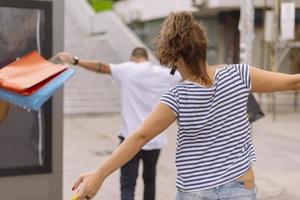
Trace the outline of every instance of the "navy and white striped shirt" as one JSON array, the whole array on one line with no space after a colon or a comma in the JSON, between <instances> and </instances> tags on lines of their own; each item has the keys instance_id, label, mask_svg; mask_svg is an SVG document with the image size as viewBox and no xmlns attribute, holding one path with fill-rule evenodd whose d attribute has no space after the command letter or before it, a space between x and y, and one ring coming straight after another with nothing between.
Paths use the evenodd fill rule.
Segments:
<instances>
[{"instance_id":1,"label":"navy and white striped shirt","mask_svg":"<svg viewBox=\"0 0 300 200\"><path fill-rule=\"evenodd\" d=\"M176 185L179 190L184 191L194 191L212 188L233 180L244 174L250 166L251 162L255 160L255 155L250 136L250 126L247 114L247 102L249 93L251 88L248 65L237 64L235 65L229 65L216 71L213 86L208 88L192 82L184 81L164 94L160 101L170 107L174 112L177 118L178 128L176 155L177 178Z\"/></svg>"}]
</instances>

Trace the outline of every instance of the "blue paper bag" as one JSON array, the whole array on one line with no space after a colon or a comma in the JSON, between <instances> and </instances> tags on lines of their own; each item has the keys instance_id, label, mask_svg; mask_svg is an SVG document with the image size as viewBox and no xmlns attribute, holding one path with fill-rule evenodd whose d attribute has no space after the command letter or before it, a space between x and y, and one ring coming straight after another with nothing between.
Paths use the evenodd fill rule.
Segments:
<instances>
[{"instance_id":1,"label":"blue paper bag","mask_svg":"<svg viewBox=\"0 0 300 200\"><path fill-rule=\"evenodd\" d=\"M1 89L0 90L0 99L11 103L20 106L24 108L29 109L36 111L39 110L44 103L55 94L55 93L70 77L74 75L75 71L72 69L68 68L68 69L64 71L58 75L42 87L37 91L30 96L24 96L11 92Z\"/></svg>"}]
</instances>

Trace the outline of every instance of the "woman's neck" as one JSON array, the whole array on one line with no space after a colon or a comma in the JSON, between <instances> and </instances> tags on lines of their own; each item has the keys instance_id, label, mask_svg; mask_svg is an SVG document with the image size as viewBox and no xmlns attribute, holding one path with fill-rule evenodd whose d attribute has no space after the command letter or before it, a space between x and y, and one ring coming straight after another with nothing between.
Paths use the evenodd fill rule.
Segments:
<instances>
[{"instance_id":1,"label":"woman's neck","mask_svg":"<svg viewBox=\"0 0 300 200\"><path fill-rule=\"evenodd\" d=\"M187 71L187 69L183 67L181 69L179 66L178 70L180 73L182 77L182 79L188 81L193 82L209 87L213 84L213 80L216 72L217 67L210 67L207 65L206 64L206 69L209 76L212 81L212 83L208 85L204 83L202 79L201 78L194 75Z\"/></svg>"}]
</instances>

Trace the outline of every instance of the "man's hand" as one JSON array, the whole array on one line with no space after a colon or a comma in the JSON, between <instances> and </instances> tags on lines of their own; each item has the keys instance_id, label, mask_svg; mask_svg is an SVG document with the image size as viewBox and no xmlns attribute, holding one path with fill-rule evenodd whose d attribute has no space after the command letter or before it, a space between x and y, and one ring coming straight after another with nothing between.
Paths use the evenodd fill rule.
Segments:
<instances>
[{"instance_id":1,"label":"man's hand","mask_svg":"<svg viewBox=\"0 0 300 200\"><path fill-rule=\"evenodd\" d=\"M70 54L66 52L62 52L55 55L55 57L57 57L61 62L65 63L74 64L74 57Z\"/></svg>"},{"instance_id":2,"label":"man's hand","mask_svg":"<svg viewBox=\"0 0 300 200\"><path fill-rule=\"evenodd\" d=\"M66 63L73 65L75 64L88 70L89 70L100 73L107 74L111 74L111 70L109 64L99 61L95 61L81 60L76 63L75 62L74 56L66 52L60 52L62 53L58 53L50 59L52 62L56 62L58 60L59 62Z\"/></svg>"}]
</instances>

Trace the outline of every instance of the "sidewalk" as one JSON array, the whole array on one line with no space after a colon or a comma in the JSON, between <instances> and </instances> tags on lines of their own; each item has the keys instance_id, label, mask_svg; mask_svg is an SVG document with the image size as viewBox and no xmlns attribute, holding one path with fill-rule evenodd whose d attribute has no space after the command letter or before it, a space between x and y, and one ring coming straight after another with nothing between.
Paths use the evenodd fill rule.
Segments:
<instances>
[{"instance_id":1,"label":"sidewalk","mask_svg":"<svg viewBox=\"0 0 300 200\"><path fill-rule=\"evenodd\" d=\"M300 199L300 190L297 188L300 183L300 121L300 112L294 112L289 101L283 104L279 103L277 115L277 121L273 122L270 113L263 119L255 123L252 128L254 145L256 150L257 157L257 161L254 165L259 200L296 200ZM79 174L93 170L100 162L116 148L119 142L117 135L119 129L120 117L118 114L105 114L107 115L65 117L64 144L64 199L69 200L71 196L71 192L72 182L76 179ZM168 145L163 150L159 162L157 180L157 200L174 200L176 192L175 184L176 172L174 161L175 143L177 129L175 122L166 132L169 139ZM95 199L100 200L110 199L119 200L119 172L116 172L107 179L102 188ZM142 179L139 177L136 196L136 200L142 200Z\"/></svg>"}]
</instances>

